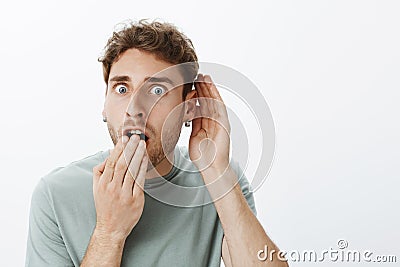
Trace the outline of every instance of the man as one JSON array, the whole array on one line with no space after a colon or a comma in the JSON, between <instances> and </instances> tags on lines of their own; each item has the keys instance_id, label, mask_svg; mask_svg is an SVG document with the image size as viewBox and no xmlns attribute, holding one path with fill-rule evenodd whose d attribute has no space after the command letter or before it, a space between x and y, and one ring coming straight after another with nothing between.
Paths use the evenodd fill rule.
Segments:
<instances>
[{"instance_id":1,"label":"man","mask_svg":"<svg viewBox=\"0 0 400 267\"><path fill-rule=\"evenodd\" d=\"M284 261L260 261L256 254L267 246L271 250L279 251L269 238L256 218L253 196L246 179L238 166L229 160L230 127L226 110L218 91L208 75L198 74L197 56L190 40L172 25L167 23L141 21L131 24L116 33L108 40L103 57L98 60L102 62L106 91L103 116L115 147L110 151L102 151L53 171L40 180L32 196L26 260L26 266L219 266L222 257L226 266L287 266ZM189 126L193 122L188 151L182 153L176 146L183 124Z\"/></svg>"}]
</instances>

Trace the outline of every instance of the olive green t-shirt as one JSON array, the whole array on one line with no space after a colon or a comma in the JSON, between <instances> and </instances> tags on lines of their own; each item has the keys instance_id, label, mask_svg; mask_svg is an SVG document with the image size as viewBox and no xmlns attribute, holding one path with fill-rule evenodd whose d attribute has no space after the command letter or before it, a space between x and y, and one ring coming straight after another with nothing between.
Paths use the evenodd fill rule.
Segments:
<instances>
[{"instance_id":1,"label":"olive green t-shirt","mask_svg":"<svg viewBox=\"0 0 400 267\"><path fill-rule=\"evenodd\" d=\"M174 151L175 158L173 167L167 175L146 180L145 185L145 199L144 210L139 221L127 238L124 247L121 266L220 266L222 246L223 230L214 205L211 201L203 180L200 174L189 158L186 148L178 147ZM40 179L32 194L29 219L29 228L26 253L25 266L53 266L79 266L84 256L96 223L96 213L93 196L92 181L92 171L94 166L104 161L111 151L106 150L55 169ZM252 211L256 214L254 199L247 180L238 164L231 164L237 174L242 191Z\"/></svg>"}]
</instances>

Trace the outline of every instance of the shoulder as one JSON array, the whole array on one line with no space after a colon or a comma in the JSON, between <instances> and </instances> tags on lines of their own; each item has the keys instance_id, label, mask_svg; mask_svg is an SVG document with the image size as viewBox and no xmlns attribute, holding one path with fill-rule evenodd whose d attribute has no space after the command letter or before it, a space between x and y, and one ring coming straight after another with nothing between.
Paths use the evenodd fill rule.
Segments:
<instances>
[{"instance_id":1,"label":"shoulder","mask_svg":"<svg viewBox=\"0 0 400 267\"><path fill-rule=\"evenodd\" d=\"M92 179L93 167L103 161L104 161L106 155L108 155L108 151L100 151L96 153L72 162L65 166L59 167L54 169L42 177L35 189L34 193L38 194L55 195L73 195L83 190L85 191L93 189L87 187L92 185Z\"/></svg>"},{"instance_id":2,"label":"shoulder","mask_svg":"<svg viewBox=\"0 0 400 267\"><path fill-rule=\"evenodd\" d=\"M56 184L62 182L67 182L75 178L80 175L90 174L91 176L93 169L93 167L98 164L105 159L104 155L109 152L105 151L99 151L99 152L78 160L72 162L65 166L59 167L54 169L50 172L41 178L49 184Z\"/></svg>"}]
</instances>

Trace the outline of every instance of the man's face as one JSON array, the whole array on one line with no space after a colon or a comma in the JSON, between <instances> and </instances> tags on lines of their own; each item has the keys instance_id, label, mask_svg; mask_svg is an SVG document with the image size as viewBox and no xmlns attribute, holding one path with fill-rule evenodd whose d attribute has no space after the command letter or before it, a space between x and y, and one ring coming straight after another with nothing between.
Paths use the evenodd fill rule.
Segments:
<instances>
[{"instance_id":1,"label":"man's face","mask_svg":"<svg viewBox=\"0 0 400 267\"><path fill-rule=\"evenodd\" d=\"M113 63L110 71L103 114L107 119L107 126L112 140L115 146L121 136L126 134L128 129L139 129L146 134L147 151L152 167L157 165L174 150L180 135L182 124L187 118L188 112L185 112L185 105L182 104L183 77L178 73L177 68L164 70L174 65L156 58L153 54L135 49L129 49L121 55L119 59ZM188 95L192 96L192 92Z\"/></svg>"}]
</instances>

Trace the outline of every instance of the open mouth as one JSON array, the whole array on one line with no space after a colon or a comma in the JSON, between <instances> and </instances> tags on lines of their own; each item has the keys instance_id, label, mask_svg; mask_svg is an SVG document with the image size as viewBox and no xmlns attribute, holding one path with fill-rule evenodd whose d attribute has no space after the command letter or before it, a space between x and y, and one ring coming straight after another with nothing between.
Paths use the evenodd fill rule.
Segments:
<instances>
[{"instance_id":1,"label":"open mouth","mask_svg":"<svg viewBox=\"0 0 400 267\"><path fill-rule=\"evenodd\" d=\"M147 136L139 130L129 130L131 131L127 131L126 134L129 138L133 135L135 134L139 135L140 139L143 140L147 142L148 138L149 140L148 136Z\"/></svg>"}]
</instances>

